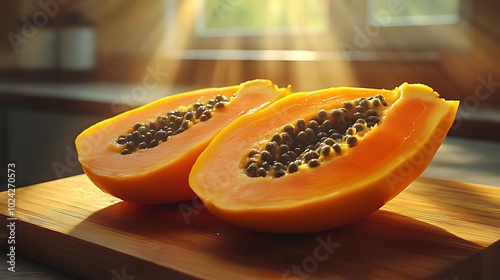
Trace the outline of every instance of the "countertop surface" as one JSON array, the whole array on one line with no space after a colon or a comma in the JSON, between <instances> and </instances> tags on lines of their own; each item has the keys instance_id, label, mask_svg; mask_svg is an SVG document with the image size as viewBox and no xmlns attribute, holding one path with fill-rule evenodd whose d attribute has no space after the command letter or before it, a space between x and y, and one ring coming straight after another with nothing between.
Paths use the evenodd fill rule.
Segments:
<instances>
[{"instance_id":1,"label":"countertop surface","mask_svg":"<svg viewBox=\"0 0 500 280\"><path fill-rule=\"evenodd\" d=\"M500 142L454 137L447 137L442 145L439 149L428 167L421 176L425 177L445 179L463 182L475 183L500 187Z\"/></svg>"}]
</instances>

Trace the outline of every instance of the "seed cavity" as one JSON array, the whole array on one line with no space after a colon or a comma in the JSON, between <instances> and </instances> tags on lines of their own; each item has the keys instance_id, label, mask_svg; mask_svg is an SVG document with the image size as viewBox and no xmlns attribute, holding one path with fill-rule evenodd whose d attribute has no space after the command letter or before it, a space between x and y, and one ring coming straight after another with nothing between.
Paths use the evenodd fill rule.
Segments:
<instances>
[{"instance_id":1,"label":"seed cavity","mask_svg":"<svg viewBox=\"0 0 500 280\"><path fill-rule=\"evenodd\" d=\"M329 160L344 154L350 149L356 147L362 140L365 134L375 127L382 124L382 119L388 103L381 94L368 98L361 98L343 103L343 108L323 109L316 112L311 119L299 118L294 122L284 125L280 130L273 133L268 140L261 141L253 147L244 161L243 172L250 177L265 177L278 178L296 173L306 168L315 168Z\"/></svg>"},{"instance_id":2,"label":"seed cavity","mask_svg":"<svg viewBox=\"0 0 500 280\"><path fill-rule=\"evenodd\" d=\"M120 154L125 155L131 154L140 150L150 149L156 147L162 143L167 142L170 138L187 130L198 123L207 121L213 117L217 112L224 109L229 103L229 99L223 95L218 94L206 103L198 101L188 106L181 106L176 110L170 111L163 115L158 116L154 119L141 123L137 123L132 126L129 132L119 135L114 142L121 148ZM261 173L257 173L260 167L256 167L252 174L252 178ZM250 157L260 152L256 151L254 154L248 153Z\"/></svg>"}]
</instances>

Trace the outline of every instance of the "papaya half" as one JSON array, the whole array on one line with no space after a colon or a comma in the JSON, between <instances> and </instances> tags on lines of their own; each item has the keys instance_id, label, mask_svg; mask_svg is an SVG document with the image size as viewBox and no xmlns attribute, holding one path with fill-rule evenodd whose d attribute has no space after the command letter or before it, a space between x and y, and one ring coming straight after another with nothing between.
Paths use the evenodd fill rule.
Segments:
<instances>
[{"instance_id":1,"label":"papaya half","mask_svg":"<svg viewBox=\"0 0 500 280\"><path fill-rule=\"evenodd\" d=\"M253 80L234 86L203 89L165 97L100 122L90 127L77 136L75 143L79 160L85 173L95 185L105 192L126 201L143 204L161 204L177 202L192 199L195 195L188 184L188 177L192 166L199 155L219 131L239 116L259 110L288 94L289 88L279 88L268 80Z\"/></svg>"},{"instance_id":2,"label":"papaya half","mask_svg":"<svg viewBox=\"0 0 500 280\"><path fill-rule=\"evenodd\" d=\"M426 85L405 83L392 90L341 87L309 92L295 93L279 100L262 110L238 118L220 132L196 160L189 177L190 186L211 213L233 224L259 231L282 233L314 232L342 226L362 218L378 209L401 192L424 171L444 139L454 120L459 102L444 100L432 89Z\"/></svg>"}]
</instances>

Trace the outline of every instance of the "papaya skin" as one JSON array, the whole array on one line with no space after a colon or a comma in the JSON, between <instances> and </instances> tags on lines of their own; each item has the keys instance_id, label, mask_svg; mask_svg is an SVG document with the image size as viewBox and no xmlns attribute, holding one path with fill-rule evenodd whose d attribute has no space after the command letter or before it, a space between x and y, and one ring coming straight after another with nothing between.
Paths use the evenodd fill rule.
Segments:
<instances>
[{"instance_id":1,"label":"papaya skin","mask_svg":"<svg viewBox=\"0 0 500 280\"><path fill-rule=\"evenodd\" d=\"M192 169L189 180L191 187L209 211L222 219L239 226L259 231L281 233L297 233L321 231L346 225L371 214L399 194L424 171L445 137L454 120L458 106L458 101L444 101L428 86L404 83L393 91L342 87L310 92L297 93L280 100L265 109L248 116L243 116L221 131L198 158ZM242 171L240 163L253 144L286 124L315 112L329 105L337 107L344 101L349 101L361 97L369 97L380 93L392 104L381 124L365 135L361 143L346 154L327 162L322 165L278 178L250 178ZM221 151L220 145L224 142L234 143ZM278 116L279 120L271 121L272 116Z\"/></svg>"},{"instance_id":2,"label":"papaya skin","mask_svg":"<svg viewBox=\"0 0 500 280\"><path fill-rule=\"evenodd\" d=\"M85 173L94 184L103 191L121 199L125 201L142 204L163 204L184 201L192 199L196 196L188 184L188 177L192 166L197 158L219 131L239 116L262 109L277 100L289 94L289 88L279 88L267 80L252 80L239 85L220 88L211 88L198 90L166 97L123 113L98 123L90 127L77 136L75 143L80 163ZM169 138L167 142L150 149L142 150L126 155L121 155L119 148L114 142L119 135L129 131L135 123L150 120L169 111L201 101L205 103L217 94L221 94L230 97L237 94L226 107L215 113L211 119L193 126L184 132Z\"/></svg>"}]
</instances>

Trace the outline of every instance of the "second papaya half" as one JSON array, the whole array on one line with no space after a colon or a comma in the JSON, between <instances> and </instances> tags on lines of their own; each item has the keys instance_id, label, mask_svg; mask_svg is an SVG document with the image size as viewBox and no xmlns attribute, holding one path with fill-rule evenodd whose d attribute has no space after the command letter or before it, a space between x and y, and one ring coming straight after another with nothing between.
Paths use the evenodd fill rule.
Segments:
<instances>
[{"instance_id":1,"label":"second papaya half","mask_svg":"<svg viewBox=\"0 0 500 280\"><path fill-rule=\"evenodd\" d=\"M291 94L256 112L240 117L220 131L196 161L190 173L189 184L210 212L231 223L258 231L289 233L318 231L341 226L365 217L378 209L401 192L424 171L444 139L454 120L459 105L459 101L445 101L432 89L424 85L405 83L392 90L383 90L343 87Z\"/></svg>"}]
</instances>

